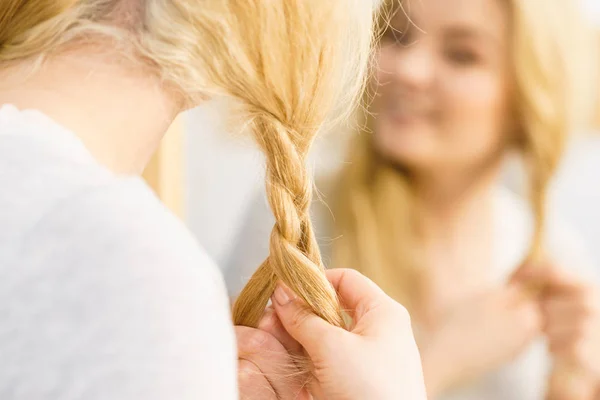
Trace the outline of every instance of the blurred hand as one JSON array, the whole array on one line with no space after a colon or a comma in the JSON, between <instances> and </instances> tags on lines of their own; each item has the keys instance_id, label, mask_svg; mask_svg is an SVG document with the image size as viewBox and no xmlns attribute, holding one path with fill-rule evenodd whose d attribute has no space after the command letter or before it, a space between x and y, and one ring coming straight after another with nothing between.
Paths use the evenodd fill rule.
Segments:
<instances>
[{"instance_id":1,"label":"blurred hand","mask_svg":"<svg viewBox=\"0 0 600 400\"><path fill-rule=\"evenodd\" d=\"M425 400L426 397L419 355L411 328L410 319L406 310L388 296L372 282L354 270L337 270L327 271L329 279L339 294L342 304L352 314L354 325L350 332L333 326L308 311L303 303L286 287L280 284L273 295L274 308L283 326L290 336L282 339L293 354L306 355L312 364L310 389L315 398L331 400L361 400L366 399L389 400Z\"/></svg>"},{"instance_id":2,"label":"blurred hand","mask_svg":"<svg viewBox=\"0 0 600 400\"><path fill-rule=\"evenodd\" d=\"M543 288L541 299L545 333L548 339L550 351L554 357L556 366L550 380L549 399L594 399L600 384L600 289L550 264L525 267L515 276L523 283Z\"/></svg>"},{"instance_id":3,"label":"blurred hand","mask_svg":"<svg viewBox=\"0 0 600 400\"><path fill-rule=\"evenodd\" d=\"M308 377L301 374L296 367L290 354L298 351L299 345L285 332L272 308L268 308L257 329L240 326L235 327L238 349L238 381L240 396L240 400L308 400L313 399L306 387Z\"/></svg>"},{"instance_id":4,"label":"blurred hand","mask_svg":"<svg viewBox=\"0 0 600 400\"><path fill-rule=\"evenodd\" d=\"M520 286L510 284L462 302L446 315L430 335L429 341L421 346L423 365L428 394L433 398L456 386L477 378L506 363L521 353L541 332L541 313L534 299L529 298Z\"/></svg>"}]
</instances>

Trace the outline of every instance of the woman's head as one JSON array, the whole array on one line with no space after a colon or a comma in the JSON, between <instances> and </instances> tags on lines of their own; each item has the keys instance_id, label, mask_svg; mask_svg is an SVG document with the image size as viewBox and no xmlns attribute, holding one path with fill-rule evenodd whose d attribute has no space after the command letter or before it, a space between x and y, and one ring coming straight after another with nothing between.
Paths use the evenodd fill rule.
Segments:
<instances>
[{"instance_id":1,"label":"woman's head","mask_svg":"<svg viewBox=\"0 0 600 400\"><path fill-rule=\"evenodd\" d=\"M511 89L514 77L511 71L509 13L507 5L498 0L426 0L405 2L404 12L397 12L383 35L378 54L377 97L372 107L374 114L374 141L377 151L392 162L401 164L408 169L436 171L449 169L458 173L471 168L476 168L495 155L508 139L514 117L511 113Z\"/></svg>"},{"instance_id":2,"label":"woman's head","mask_svg":"<svg viewBox=\"0 0 600 400\"><path fill-rule=\"evenodd\" d=\"M520 146L530 151L532 146L551 147L554 154L545 154L546 161L555 163L570 122L571 105L567 83L575 81L570 63L584 62L577 54L586 46L576 39L581 36L573 24L574 2L565 1L471 0L435 0L403 1L403 12L396 12L382 38L378 57L379 71L376 81L378 96L371 109L377 116L374 121L374 145L381 155L409 169L431 171L441 170L457 173L482 167L497 159L507 148Z\"/></svg>"},{"instance_id":3,"label":"woman's head","mask_svg":"<svg viewBox=\"0 0 600 400\"><path fill-rule=\"evenodd\" d=\"M148 67L133 70L141 74L155 74L169 91L173 88L193 105L206 98L223 97L230 100L235 120L251 132L266 155L268 194L277 222L271 238L271 255L240 299L235 313L236 323L255 325L272 292L277 279L281 279L306 300L314 310L332 322L341 323L341 315L335 294L321 272L322 268L308 213L312 190L311 179L303 163L317 131L333 116L342 117L348 114L362 89L370 53L374 4L372 0L31 0L4 0L0 6L0 67L31 59L42 60L60 56L64 48L75 52L79 47L106 44L126 54L128 59Z\"/></svg>"},{"instance_id":4,"label":"woman's head","mask_svg":"<svg viewBox=\"0 0 600 400\"><path fill-rule=\"evenodd\" d=\"M415 228L409 218L417 205L413 196L413 176L451 175L461 182L476 179L493 166L499 166L503 154L513 148L523 156L528 172L532 206L536 219L536 233L530 256L537 256L542 237L546 188L560 160L567 134L592 111L593 94L586 88L591 48L586 46L589 36L579 15L577 2L568 0L394 0L386 3L378 54L378 71L372 85L376 94L369 107L368 124L369 130L356 139L352 154L353 162L345 170L339 195L337 220L344 238L339 245L340 253L352 254L350 260L380 259L375 274L387 279L393 270L414 262L410 251L415 242ZM404 256L397 256L399 242L405 245ZM370 251L359 250L362 242L369 242ZM355 240L349 247L342 243Z\"/></svg>"}]
</instances>

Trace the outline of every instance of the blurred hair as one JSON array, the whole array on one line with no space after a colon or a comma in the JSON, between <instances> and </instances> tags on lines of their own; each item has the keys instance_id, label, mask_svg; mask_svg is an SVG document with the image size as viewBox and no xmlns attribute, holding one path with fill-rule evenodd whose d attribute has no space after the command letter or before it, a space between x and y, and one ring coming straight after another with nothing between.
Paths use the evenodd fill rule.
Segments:
<instances>
[{"instance_id":1,"label":"blurred hair","mask_svg":"<svg viewBox=\"0 0 600 400\"><path fill-rule=\"evenodd\" d=\"M561 158L569 132L589 123L593 112L593 87L590 83L596 60L590 57L590 33L586 28L576 2L571 0L505 0L511 15L511 53L516 92L513 100L520 132L517 148L522 156L527 170L530 202L535 221L535 229L528 260L539 259L543 252L546 198L548 186ZM417 249L419 244L414 216L420 207L413 194L409 177L379 157L374 148L372 137L372 114L363 114L364 128L355 138L350 150L350 162L345 168L335 192L333 211L337 225L336 237L341 237L334 242L334 265L356 268L372 278L390 294L408 305L419 285L419 278L425 271L420 266ZM386 0L379 29L385 29L391 17L397 12L403 12L401 3L397 0Z\"/></svg>"},{"instance_id":2,"label":"blurred hair","mask_svg":"<svg viewBox=\"0 0 600 400\"><path fill-rule=\"evenodd\" d=\"M312 180L304 164L309 149L317 132L334 115L341 118L349 115L363 88L371 48L374 2L370 0L4 0L0 6L0 66L31 57L46 58L58 53L65 45L91 41L98 37L108 38L141 61L152 67L164 82L177 88L195 104L200 99L223 95L234 103L234 119L251 132L266 156L268 198L275 216L276 224L271 236L270 254L243 291L234 308L234 319L237 324L256 326L279 278L289 286L317 313L331 323L343 325L337 296L322 272L323 268L308 214L312 193Z\"/></svg>"}]
</instances>

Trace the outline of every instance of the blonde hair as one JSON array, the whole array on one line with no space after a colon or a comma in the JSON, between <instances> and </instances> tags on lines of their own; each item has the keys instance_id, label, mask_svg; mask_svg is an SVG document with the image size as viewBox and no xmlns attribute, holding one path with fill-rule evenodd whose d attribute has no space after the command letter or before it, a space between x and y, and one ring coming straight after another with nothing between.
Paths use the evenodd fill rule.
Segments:
<instances>
[{"instance_id":1,"label":"blonde hair","mask_svg":"<svg viewBox=\"0 0 600 400\"><path fill-rule=\"evenodd\" d=\"M514 106L522 135L517 145L526 165L531 207L535 220L535 231L527 259L538 260L543 255L547 189L561 158L568 133L590 119L593 107L593 94L590 90L590 79L594 66L588 53L592 48L585 45L590 36L578 14L577 3L569 0L511 0L507 2L511 13L511 43L516 91ZM413 195L411 183L407 176L380 158L373 147L371 130L373 116L367 113L364 117L365 129L356 137L350 152L350 163L343 171L336 195L333 212L337 223L337 240L334 246L334 265L353 266L372 278L390 294L408 306L419 286L423 271L415 249L418 245L416 222L414 218L419 206ZM386 2L386 16L402 11L401 3L396 0ZM380 21L380 29L386 29L388 19Z\"/></svg>"},{"instance_id":2,"label":"blonde hair","mask_svg":"<svg viewBox=\"0 0 600 400\"><path fill-rule=\"evenodd\" d=\"M0 63L18 60L26 57L51 55L67 42L94 37L99 33L123 43L129 43L138 57L155 67L157 73L165 82L178 88L193 101L206 97L225 96L233 102L237 122L248 128L266 155L268 197L276 219L276 225L271 236L271 252L240 296L234 308L234 323L252 326L257 325L277 280L281 280L306 301L313 311L331 323L342 325L341 313L336 294L324 276L323 269L308 213L312 192L312 180L304 164L315 135L333 115L342 118L350 113L363 87L371 47L374 2L370 0L154 0L4 0L0 8Z\"/></svg>"}]
</instances>

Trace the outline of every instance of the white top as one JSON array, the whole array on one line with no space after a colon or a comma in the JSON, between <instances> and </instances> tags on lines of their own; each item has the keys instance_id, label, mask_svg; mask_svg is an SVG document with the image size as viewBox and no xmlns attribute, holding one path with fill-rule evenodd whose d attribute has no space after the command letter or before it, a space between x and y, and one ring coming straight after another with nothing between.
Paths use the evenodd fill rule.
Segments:
<instances>
[{"instance_id":1,"label":"white top","mask_svg":"<svg viewBox=\"0 0 600 400\"><path fill-rule=\"evenodd\" d=\"M544 342L540 339L510 363L480 379L452 393L441 397L444 400L543 400L551 361ZM494 219L494 257L489 278L492 284L503 284L524 259L528 250L532 234L533 220L525 202L507 189L499 187L495 192ZM259 197L251 209L231 253L232 257L227 264L226 277L230 294L233 298L238 294L244 283L268 253L268 233L273 226L274 220L263 197ZM546 246L552 258L558 265L574 269L579 273L596 279L595 272L580 239L555 215L549 215ZM324 254L324 262L328 263L332 242L336 239L331 236L331 228L334 220L330 210L317 203L313 210L316 234Z\"/></svg>"},{"instance_id":2,"label":"white top","mask_svg":"<svg viewBox=\"0 0 600 400\"><path fill-rule=\"evenodd\" d=\"M0 398L4 400L160 400L237 399L235 344L225 289L219 272L183 225L158 200L139 177L114 175L96 162L76 136L37 111L18 111L14 106L2 106L0 113Z\"/></svg>"}]
</instances>

